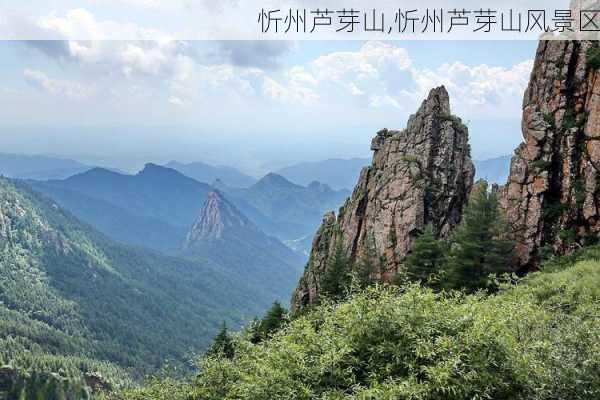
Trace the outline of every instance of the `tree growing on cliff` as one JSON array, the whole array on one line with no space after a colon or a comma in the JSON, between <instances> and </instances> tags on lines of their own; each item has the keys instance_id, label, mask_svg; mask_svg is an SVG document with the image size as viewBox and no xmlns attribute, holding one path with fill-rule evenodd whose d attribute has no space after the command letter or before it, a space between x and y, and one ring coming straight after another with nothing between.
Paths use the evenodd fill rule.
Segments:
<instances>
[{"instance_id":1,"label":"tree growing on cliff","mask_svg":"<svg viewBox=\"0 0 600 400\"><path fill-rule=\"evenodd\" d=\"M378 257L375 244L375 239L373 235L369 233L364 240L364 247L359 259L355 264L353 268L353 278L360 288L365 288L371 285L374 281L373 275L377 270L379 257Z\"/></svg>"},{"instance_id":2,"label":"tree growing on cliff","mask_svg":"<svg viewBox=\"0 0 600 400\"><path fill-rule=\"evenodd\" d=\"M432 226L428 225L423 232L415 241L412 247L411 253L407 257L405 261L406 272L408 277L411 281L419 281L425 284L431 284L434 276L440 272L446 259L447 251L447 246L441 241L437 239Z\"/></svg>"},{"instance_id":3,"label":"tree growing on cliff","mask_svg":"<svg viewBox=\"0 0 600 400\"><path fill-rule=\"evenodd\" d=\"M341 242L337 241L334 253L327 265L327 269L320 282L320 291L321 295L333 300L339 300L345 297L346 294L351 282L351 263L349 259L346 255Z\"/></svg>"},{"instance_id":4,"label":"tree growing on cliff","mask_svg":"<svg viewBox=\"0 0 600 400\"><path fill-rule=\"evenodd\" d=\"M486 181L480 181L475 186L464 212L462 221L453 238L449 255L445 268L444 287L455 289L461 289L471 292L487 287L489 274L500 274L510 271L511 251L514 244L508 240L504 239L506 227L499 209L497 194L488 190L488 185Z\"/></svg>"}]
</instances>

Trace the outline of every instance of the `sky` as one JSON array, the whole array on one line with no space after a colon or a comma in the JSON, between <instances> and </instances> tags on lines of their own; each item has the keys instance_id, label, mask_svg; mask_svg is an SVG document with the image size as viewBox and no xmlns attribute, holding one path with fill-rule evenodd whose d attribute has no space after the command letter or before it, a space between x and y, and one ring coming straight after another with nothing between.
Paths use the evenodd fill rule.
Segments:
<instances>
[{"instance_id":1,"label":"sky","mask_svg":"<svg viewBox=\"0 0 600 400\"><path fill-rule=\"evenodd\" d=\"M381 128L402 129L432 88L444 84L449 91L453 113L461 117L469 126L474 159L483 159L511 154L521 140L521 105L536 51L537 41L447 41L317 40L190 40L200 37L255 39L257 7L363 6L366 2L358 0L161 0L32 0L0 4L0 148L2 152L53 155L129 171L141 168L145 162L194 161L231 165L255 176L297 162L335 158L370 157L369 141ZM407 0L404 7L486 5L479 0ZM529 0L527 6L564 6L568 0ZM503 7L525 7L521 0L503 0ZM398 5L390 0L377 0L368 6Z\"/></svg>"},{"instance_id":2,"label":"sky","mask_svg":"<svg viewBox=\"0 0 600 400\"><path fill-rule=\"evenodd\" d=\"M102 40L0 41L0 145L3 152L53 155L133 171L147 162L198 161L235 166L255 176L297 162L336 158L370 157L369 142L380 128L401 129L432 88L444 84L450 93L452 112L468 122L474 159L483 159L510 154L521 140L520 126L522 97L531 71L537 43L533 41L257 41L197 41L176 39L156 29L153 40ZM89 10L81 8L52 13L53 26L67 31L83 24L100 39L104 30L128 26L126 22L103 23ZM38 17L36 24L49 24Z\"/></svg>"}]
</instances>

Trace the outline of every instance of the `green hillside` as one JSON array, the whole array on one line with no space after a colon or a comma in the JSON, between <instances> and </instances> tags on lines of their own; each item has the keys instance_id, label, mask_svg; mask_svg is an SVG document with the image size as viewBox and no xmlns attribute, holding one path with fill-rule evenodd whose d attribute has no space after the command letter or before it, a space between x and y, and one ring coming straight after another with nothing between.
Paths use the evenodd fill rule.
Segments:
<instances>
[{"instance_id":1,"label":"green hillside","mask_svg":"<svg viewBox=\"0 0 600 400\"><path fill-rule=\"evenodd\" d=\"M600 397L600 248L591 248L575 256L547 264L544 271L531 274L517 284L505 283L497 294L489 295L482 293L467 295L454 291L437 293L414 284L403 287L375 287L356 293L347 301L337 304L324 304L297 318L270 340L257 345L251 343L248 332L235 336L235 355L232 360L225 357L208 358L201 361L199 376L192 381L154 380L147 388L121 394L124 399L365 399L596 399Z\"/></svg>"}]
</instances>

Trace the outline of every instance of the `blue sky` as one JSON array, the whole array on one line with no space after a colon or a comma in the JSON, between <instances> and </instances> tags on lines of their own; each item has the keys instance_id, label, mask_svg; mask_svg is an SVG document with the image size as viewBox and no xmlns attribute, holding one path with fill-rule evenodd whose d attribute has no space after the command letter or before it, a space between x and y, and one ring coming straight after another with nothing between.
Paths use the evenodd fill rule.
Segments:
<instances>
[{"instance_id":1,"label":"blue sky","mask_svg":"<svg viewBox=\"0 0 600 400\"><path fill-rule=\"evenodd\" d=\"M528 79L537 43L532 41L494 42L390 42L368 41L240 42L196 42L166 40L154 42L122 41L0 42L0 117L2 129L0 144L5 152L54 154L131 170L138 168L146 161L163 162L173 159L234 165L256 175L290 163L336 157L369 156L369 140L380 128L403 128L408 116L416 110L430 88L444 83L450 92L453 111L469 123L474 156L481 159L510 153L521 139L520 124L522 95Z\"/></svg>"}]
</instances>

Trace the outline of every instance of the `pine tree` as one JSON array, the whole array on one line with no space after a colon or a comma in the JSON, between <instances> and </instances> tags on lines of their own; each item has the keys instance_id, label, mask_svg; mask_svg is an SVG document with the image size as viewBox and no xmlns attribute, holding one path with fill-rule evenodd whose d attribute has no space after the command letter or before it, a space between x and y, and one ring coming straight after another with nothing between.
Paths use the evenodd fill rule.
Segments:
<instances>
[{"instance_id":1,"label":"pine tree","mask_svg":"<svg viewBox=\"0 0 600 400\"><path fill-rule=\"evenodd\" d=\"M229 334L228 329L224 321L222 327L220 331L213 340L213 342L209 348L206 353L207 356L219 357L221 356L230 359L234 359L235 351L234 344Z\"/></svg>"},{"instance_id":2,"label":"pine tree","mask_svg":"<svg viewBox=\"0 0 600 400\"><path fill-rule=\"evenodd\" d=\"M497 194L493 192L489 192L487 182L481 180L474 189L463 215L463 219L454 236L449 258L445 268L447 277L446 286L450 288L461 289L471 292L487 286L488 276L492 274L498 274L510 271L511 250L513 246L512 242L503 238L506 228L499 209Z\"/></svg>"},{"instance_id":3,"label":"pine tree","mask_svg":"<svg viewBox=\"0 0 600 400\"><path fill-rule=\"evenodd\" d=\"M272 306L263 318L260 323L258 327L258 331L260 336L260 341L264 340L268 338L273 334L281 329L285 323L287 314L287 310L281 306L281 304L277 301L275 301Z\"/></svg>"},{"instance_id":4,"label":"pine tree","mask_svg":"<svg viewBox=\"0 0 600 400\"><path fill-rule=\"evenodd\" d=\"M370 234L365 238L363 251L358 262L354 268L354 278L360 288L365 288L369 286L373 283L373 275L376 271L376 267L378 258L375 246L375 238Z\"/></svg>"},{"instance_id":5,"label":"pine tree","mask_svg":"<svg viewBox=\"0 0 600 400\"><path fill-rule=\"evenodd\" d=\"M444 243L436 238L432 225L428 225L420 236L414 241L411 252L405 260L405 265L408 278L413 281L419 281L423 283L431 282L432 276L439 273L445 260L446 254L446 247Z\"/></svg>"},{"instance_id":6,"label":"pine tree","mask_svg":"<svg viewBox=\"0 0 600 400\"><path fill-rule=\"evenodd\" d=\"M336 245L334 253L327 265L327 269L320 282L320 287L321 295L334 300L339 300L344 297L350 284L350 274L351 270L350 266L350 262L346 254L340 241Z\"/></svg>"}]
</instances>

